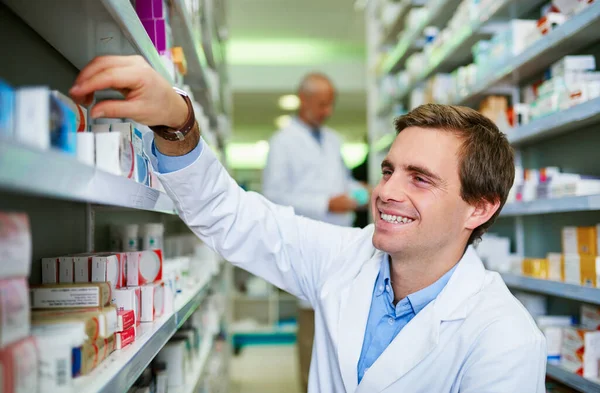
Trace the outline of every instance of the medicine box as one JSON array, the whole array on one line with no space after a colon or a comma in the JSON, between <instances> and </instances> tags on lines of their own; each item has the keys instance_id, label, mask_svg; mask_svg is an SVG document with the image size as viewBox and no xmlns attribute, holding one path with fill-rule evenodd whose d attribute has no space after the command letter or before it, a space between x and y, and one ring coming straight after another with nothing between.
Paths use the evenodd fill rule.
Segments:
<instances>
[{"instance_id":1,"label":"medicine box","mask_svg":"<svg viewBox=\"0 0 600 393\"><path fill-rule=\"evenodd\" d=\"M162 280L162 270L163 260L161 250L147 250L149 251L133 252L127 253L127 286L138 286Z\"/></svg>"},{"instance_id":2,"label":"medicine box","mask_svg":"<svg viewBox=\"0 0 600 393\"><path fill-rule=\"evenodd\" d=\"M548 263L548 279L556 281L564 281L564 258L562 254L558 253L550 253L547 255Z\"/></svg>"},{"instance_id":3,"label":"medicine box","mask_svg":"<svg viewBox=\"0 0 600 393\"><path fill-rule=\"evenodd\" d=\"M562 227L562 245L564 254L576 254L576 253L597 256L597 235L595 226L590 226L588 227Z\"/></svg>"},{"instance_id":4,"label":"medicine box","mask_svg":"<svg viewBox=\"0 0 600 393\"><path fill-rule=\"evenodd\" d=\"M66 283L64 284L74 283L74 258L71 256L63 256L58 258L59 270L59 283Z\"/></svg>"},{"instance_id":5,"label":"medicine box","mask_svg":"<svg viewBox=\"0 0 600 393\"><path fill-rule=\"evenodd\" d=\"M136 322L135 314L134 310L120 310L117 314L117 332L121 332L130 328L131 327L136 325L135 320Z\"/></svg>"},{"instance_id":6,"label":"medicine box","mask_svg":"<svg viewBox=\"0 0 600 393\"><path fill-rule=\"evenodd\" d=\"M55 284L59 282L59 257L53 257L51 258L41 258L42 280L42 284Z\"/></svg>"},{"instance_id":7,"label":"medicine box","mask_svg":"<svg viewBox=\"0 0 600 393\"><path fill-rule=\"evenodd\" d=\"M25 278L0 280L0 348L17 341L29 335L30 327L30 314L28 286Z\"/></svg>"},{"instance_id":8,"label":"medicine box","mask_svg":"<svg viewBox=\"0 0 600 393\"><path fill-rule=\"evenodd\" d=\"M581 327L592 330L600 330L600 307L584 304L581 307Z\"/></svg>"},{"instance_id":9,"label":"medicine box","mask_svg":"<svg viewBox=\"0 0 600 393\"><path fill-rule=\"evenodd\" d=\"M136 335L136 326L131 326L131 327L121 332L117 332L115 335L116 349L120 350L126 346L134 342Z\"/></svg>"},{"instance_id":10,"label":"medicine box","mask_svg":"<svg viewBox=\"0 0 600 393\"><path fill-rule=\"evenodd\" d=\"M136 0L135 5L136 13L140 19L163 19L167 16L166 9L166 5L164 0Z\"/></svg>"},{"instance_id":11,"label":"medicine box","mask_svg":"<svg viewBox=\"0 0 600 393\"><path fill-rule=\"evenodd\" d=\"M563 328L563 333L561 355L561 366L570 372L577 374L586 378L598 378L598 363L600 360L600 331L594 331L582 328L575 327Z\"/></svg>"},{"instance_id":12,"label":"medicine box","mask_svg":"<svg viewBox=\"0 0 600 393\"><path fill-rule=\"evenodd\" d=\"M581 285L583 286L595 288L597 287L597 273L596 269L597 261L598 257L591 255L580 255L580 273Z\"/></svg>"},{"instance_id":13,"label":"medicine box","mask_svg":"<svg viewBox=\"0 0 600 393\"><path fill-rule=\"evenodd\" d=\"M111 300L111 289L109 283L80 283L76 284L57 284L31 287L31 305L32 309L75 308L103 307L108 306Z\"/></svg>"},{"instance_id":14,"label":"medicine box","mask_svg":"<svg viewBox=\"0 0 600 393\"><path fill-rule=\"evenodd\" d=\"M2 370L2 378L0 381L0 390L4 393L15 393L38 392L39 375L39 366L37 345L35 337L28 337L0 350L0 370Z\"/></svg>"},{"instance_id":15,"label":"medicine box","mask_svg":"<svg viewBox=\"0 0 600 393\"><path fill-rule=\"evenodd\" d=\"M92 257L91 282L107 282L110 284L113 295L113 302L114 300L114 294L115 290L121 287L121 269L119 259L116 255L99 254Z\"/></svg>"},{"instance_id":16,"label":"medicine box","mask_svg":"<svg viewBox=\"0 0 600 393\"><path fill-rule=\"evenodd\" d=\"M576 285L581 285L581 258L579 254L564 254L564 282Z\"/></svg>"},{"instance_id":17,"label":"medicine box","mask_svg":"<svg viewBox=\"0 0 600 393\"><path fill-rule=\"evenodd\" d=\"M73 257L74 275L74 283L87 283L92 281L92 255L79 255Z\"/></svg>"},{"instance_id":18,"label":"medicine box","mask_svg":"<svg viewBox=\"0 0 600 393\"><path fill-rule=\"evenodd\" d=\"M136 325L138 325L141 321L141 291L140 287L131 287L127 288L123 288L115 290L115 299L114 303L117 305L118 311L127 311L131 310L134 312L134 316Z\"/></svg>"},{"instance_id":19,"label":"medicine box","mask_svg":"<svg viewBox=\"0 0 600 393\"><path fill-rule=\"evenodd\" d=\"M10 213L0 212L0 251L0 279L15 277L25 277L29 276L31 268L32 240L28 216L22 213Z\"/></svg>"},{"instance_id":20,"label":"medicine box","mask_svg":"<svg viewBox=\"0 0 600 393\"><path fill-rule=\"evenodd\" d=\"M553 78L558 76L562 76L569 73L575 72L594 71L596 67L595 59L593 55L569 55L571 56L566 56L552 65L551 68L551 74Z\"/></svg>"}]
</instances>

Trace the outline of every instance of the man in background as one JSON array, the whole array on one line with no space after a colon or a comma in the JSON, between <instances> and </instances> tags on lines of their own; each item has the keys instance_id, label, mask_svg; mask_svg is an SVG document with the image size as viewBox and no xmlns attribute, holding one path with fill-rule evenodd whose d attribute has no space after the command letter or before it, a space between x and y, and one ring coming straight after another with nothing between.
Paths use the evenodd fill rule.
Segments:
<instances>
[{"instance_id":1,"label":"man in background","mask_svg":"<svg viewBox=\"0 0 600 393\"><path fill-rule=\"evenodd\" d=\"M293 207L296 213L310 218L341 226L351 226L354 219L354 212L368 203L369 198L368 191L359 183L353 179L341 156L341 140L335 131L323 125L332 114L335 101L335 90L330 80L324 74L312 73L305 76L301 82L298 91L300 102L298 113L288 126L278 131L270 140L268 159L263 175L263 194L274 203ZM301 380L305 392L307 388L314 331L314 312L308 302L299 300L298 330L297 338Z\"/></svg>"}]
</instances>

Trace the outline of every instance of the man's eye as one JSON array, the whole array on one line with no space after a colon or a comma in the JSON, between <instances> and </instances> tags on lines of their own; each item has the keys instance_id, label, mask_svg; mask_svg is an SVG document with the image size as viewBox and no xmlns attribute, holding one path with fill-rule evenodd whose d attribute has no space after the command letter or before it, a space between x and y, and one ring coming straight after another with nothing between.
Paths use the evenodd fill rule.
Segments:
<instances>
[{"instance_id":1,"label":"man's eye","mask_svg":"<svg viewBox=\"0 0 600 393\"><path fill-rule=\"evenodd\" d=\"M393 173L389 170L382 170L382 174L385 175L390 175Z\"/></svg>"},{"instance_id":2,"label":"man's eye","mask_svg":"<svg viewBox=\"0 0 600 393\"><path fill-rule=\"evenodd\" d=\"M418 183L423 183L427 184L429 183L428 180L423 177L419 176L414 176L415 181L420 182Z\"/></svg>"}]
</instances>

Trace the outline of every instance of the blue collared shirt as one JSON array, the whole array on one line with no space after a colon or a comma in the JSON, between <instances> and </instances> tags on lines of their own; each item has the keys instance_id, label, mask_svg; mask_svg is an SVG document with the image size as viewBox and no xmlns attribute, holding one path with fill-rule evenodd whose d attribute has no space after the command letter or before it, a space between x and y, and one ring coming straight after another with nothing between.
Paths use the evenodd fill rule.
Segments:
<instances>
[{"instance_id":1,"label":"blue collared shirt","mask_svg":"<svg viewBox=\"0 0 600 393\"><path fill-rule=\"evenodd\" d=\"M367 322L361 353L357 367L358 379L359 384L367 371L375 362L402 329L423 309L438 296L449 280L455 269L456 265L433 284L404 298L394 305L394 295L391 283L389 257L387 253L382 260L380 270L374 287L369 315Z\"/></svg>"}]
</instances>

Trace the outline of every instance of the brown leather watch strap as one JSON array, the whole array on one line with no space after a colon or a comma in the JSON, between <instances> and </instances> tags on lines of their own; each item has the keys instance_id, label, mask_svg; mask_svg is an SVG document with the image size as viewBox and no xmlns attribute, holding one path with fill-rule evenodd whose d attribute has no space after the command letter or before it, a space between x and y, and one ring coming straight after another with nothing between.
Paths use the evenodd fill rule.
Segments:
<instances>
[{"instance_id":1,"label":"brown leather watch strap","mask_svg":"<svg viewBox=\"0 0 600 393\"><path fill-rule=\"evenodd\" d=\"M187 105L188 109L188 116L185 122L179 129L175 129L170 127L161 125L155 126L149 128L160 137L166 140L171 141L180 141L184 140L186 135L190 133L194 129L195 121L195 116L192 103L190 99L187 94L178 88L173 88L177 93L181 95L182 99L184 99Z\"/></svg>"}]
</instances>

